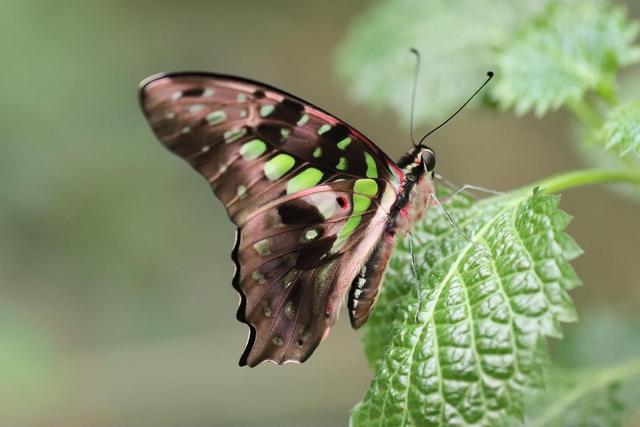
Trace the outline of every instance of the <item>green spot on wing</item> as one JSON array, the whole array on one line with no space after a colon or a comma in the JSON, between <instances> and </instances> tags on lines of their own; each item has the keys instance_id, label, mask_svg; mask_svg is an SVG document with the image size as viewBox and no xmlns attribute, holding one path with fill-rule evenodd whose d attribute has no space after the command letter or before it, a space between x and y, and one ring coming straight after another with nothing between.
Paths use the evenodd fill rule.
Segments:
<instances>
[{"instance_id":1,"label":"green spot on wing","mask_svg":"<svg viewBox=\"0 0 640 427\"><path fill-rule=\"evenodd\" d=\"M313 156L314 158L318 158L322 156L322 149L320 147L316 147L314 151L313 152Z\"/></svg>"},{"instance_id":2,"label":"green spot on wing","mask_svg":"<svg viewBox=\"0 0 640 427\"><path fill-rule=\"evenodd\" d=\"M321 135L327 132L331 127L329 124L324 124L317 130L318 135Z\"/></svg>"},{"instance_id":3,"label":"green spot on wing","mask_svg":"<svg viewBox=\"0 0 640 427\"><path fill-rule=\"evenodd\" d=\"M238 129L231 129L227 131L225 131L223 135L225 143L229 144L235 141L245 135L247 131L245 127Z\"/></svg>"},{"instance_id":4,"label":"green spot on wing","mask_svg":"<svg viewBox=\"0 0 640 427\"><path fill-rule=\"evenodd\" d=\"M361 215L356 215L350 217L347 221L343 227L338 233L336 241L333 247L341 247L345 240L350 236L360 223L362 219Z\"/></svg>"},{"instance_id":5,"label":"green spot on wing","mask_svg":"<svg viewBox=\"0 0 640 427\"><path fill-rule=\"evenodd\" d=\"M206 120L212 125L214 125L218 124L222 122L226 119L226 113L221 110L217 110L210 113L206 116Z\"/></svg>"},{"instance_id":6,"label":"green spot on wing","mask_svg":"<svg viewBox=\"0 0 640 427\"><path fill-rule=\"evenodd\" d=\"M363 179L358 179L354 185L353 206L352 215L347 221L337 234L337 238L332 247L331 251L334 253L338 251L344 244L349 237L360 223L362 219L361 215L366 212L370 206L372 201L371 199L377 195L378 191L378 185L376 181L372 179L367 178Z\"/></svg>"},{"instance_id":7,"label":"green spot on wing","mask_svg":"<svg viewBox=\"0 0 640 427\"><path fill-rule=\"evenodd\" d=\"M294 166L295 162L294 158L292 156L285 154L279 154L265 163L264 167L264 171L265 175L270 181L274 181L278 179L284 175Z\"/></svg>"},{"instance_id":8,"label":"green spot on wing","mask_svg":"<svg viewBox=\"0 0 640 427\"><path fill-rule=\"evenodd\" d=\"M352 142L351 138L347 137L337 143L337 147L342 150L345 150L350 143Z\"/></svg>"},{"instance_id":9,"label":"green spot on wing","mask_svg":"<svg viewBox=\"0 0 640 427\"><path fill-rule=\"evenodd\" d=\"M375 160L368 152L364 152L367 167L366 176L369 178L377 178L378 176L377 168Z\"/></svg>"},{"instance_id":10,"label":"green spot on wing","mask_svg":"<svg viewBox=\"0 0 640 427\"><path fill-rule=\"evenodd\" d=\"M347 166L347 161L345 157L340 157L339 162L336 166L337 169L342 171L346 170Z\"/></svg>"},{"instance_id":11,"label":"green spot on wing","mask_svg":"<svg viewBox=\"0 0 640 427\"><path fill-rule=\"evenodd\" d=\"M306 169L295 176L288 181L287 186L287 194L291 194L314 186L320 182L324 174L318 169L312 167Z\"/></svg>"},{"instance_id":12,"label":"green spot on wing","mask_svg":"<svg viewBox=\"0 0 640 427\"><path fill-rule=\"evenodd\" d=\"M261 156L265 152L267 147L265 142L259 139L254 139L242 145L240 149L240 153L245 160L253 160Z\"/></svg>"},{"instance_id":13,"label":"green spot on wing","mask_svg":"<svg viewBox=\"0 0 640 427\"><path fill-rule=\"evenodd\" d=\"M369 207L371 203L371 199L369 197L360 195L358 194L354 194L353 199L353 203L354 205L353 210L353 214L360 214L366 211Z\"/></svg>"},{"instance_id":14,"label":"green spot on wing","mask_svg":"<svg viewBox=\"0 0 640 427\"><path fill-rule=\"evenodd\" d=\"M301 126L305 125L308 121L309 120L309 116L307 114L303 114L301 118L298 120L297 125L297 126Z\"/></svg>"},{"instance_id":15,"label":"green spot on wing","mask_svg":"<svg viewBox=\"0 0 640 427\"><path fill-rule=\"evenodd\" d=\"M260 108L260 115L261 117L265 117L272 113L274 110L276 108L272 105L265 105Z\"/></svg>"},{"instance_id":16,"label":"green spot on wing","mask_svg":"<svg viewBox=\"0 0 640 427\"><path fill-rule=\"evenodd\" d=\"M362 194L370 197L374 197L378 192L378 185L376 181L372 179L358 179L354 185L354 192Z\"/></svg>"}]
</instances>

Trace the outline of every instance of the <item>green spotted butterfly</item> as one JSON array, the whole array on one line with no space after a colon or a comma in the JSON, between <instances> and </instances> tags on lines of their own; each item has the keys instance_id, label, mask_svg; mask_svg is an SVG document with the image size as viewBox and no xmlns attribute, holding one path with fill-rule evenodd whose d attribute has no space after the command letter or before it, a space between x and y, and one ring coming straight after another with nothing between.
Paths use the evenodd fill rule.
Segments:
<instances>
[{"instance_id":1,"label":"green spotted butterfly","mask_svg":"<svg viewBox=\"0 0 640 427\"><path fill-rule=\"evenodd\" d=\"M330 330L346 294L351 325L356 329L365 322L373 306L397 236L405 234L425 213L433 190L434 151L419 143L396 163L362 134L341 120L303 100L264 84L232 76L195 72L154 75L142 82L140 92L141 106L156 136L171 151L185 160L208 181L237 227L237 237L232 256L236 269L233 285L242 297L236 318L250 327L250 335L239 365L254 366L267 359L279 364L291 361L304 362Z\"/></svg>"}]
</instances>

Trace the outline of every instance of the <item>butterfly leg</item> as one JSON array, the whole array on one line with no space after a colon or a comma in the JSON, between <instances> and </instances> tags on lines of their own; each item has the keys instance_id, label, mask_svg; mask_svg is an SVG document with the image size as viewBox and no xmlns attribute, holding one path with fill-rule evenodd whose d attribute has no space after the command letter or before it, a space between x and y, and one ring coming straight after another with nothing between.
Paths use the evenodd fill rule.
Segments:
<instances>
[{"instance_id":1,"label":"butterfly leg","mask_svg":"<svg viewBox=\"0 0 640 427\"><path fill-rule=\"evenodd\" d=\"M436 195L432 191L429 195L427 206L428 207L432 199L435 203L441 210L450 222L454 227L467 241L473 245L476 250L488 256L489 254L464 232L453 219L443 204L444 202L439 200ZM450 195L445 199L447 200L451 195ZM452 193L452 195L455 194L457 193Z\"/></svg>"},{"instance_id":2,"label":"butterfly leg","mask_svg":"<svg viewBox=\"0 0 640 427\"><path fill-rule=\"evenodd\" d=\"M416 292L418 304L417 310L415 315L415 319L416 323L419 321L418 317L421 310L422 302L421 303L420 281L418 273L416 266L414 250L413 242L413 238L411 232L408 232L407 235L408 240L411 259L411 266L416 285Z\"/></svg>"},{"instance_id":3,"label":"butterfly leg","mask_svg":"<svg viewBox=\"0 0 640 427\"><path fill-rule=\"evenodd\" d=\"M455 190L450 194L445 197L441 200L442 204L447 202L458 194L465 191L469 190L473 190L490 194L495 195L502 195L507 194L504 192L470 184L465 184L461 186L455 184L436 173L435 179L441 182L447 186Z\"/></svg>"}]
</instances>

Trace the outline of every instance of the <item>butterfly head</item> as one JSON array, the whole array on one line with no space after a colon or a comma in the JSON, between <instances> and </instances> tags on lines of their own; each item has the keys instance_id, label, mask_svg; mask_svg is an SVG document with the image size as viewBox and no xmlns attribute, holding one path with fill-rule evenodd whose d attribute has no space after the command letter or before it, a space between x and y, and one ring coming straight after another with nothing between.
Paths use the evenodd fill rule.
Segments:
<instances>
[{"instance_id":1,"label":"butterfly head","mask_svg":"<svg viewBox=\"0 0 640 427\"><path fill-rule=\"evenodd\" d=\"M397 164L403 171L407 179L412 182L418 182L422 177L433 176L435 172L436 160L435 152L432 148L422 144L415 146L400 159Z\"/></svg>"},{"instance_id":2,"label":"butterfly head","mask_svg":"<svg viewBox=\"0 0 640 427\"><path fill-rule=\"evenodd\" d=\"M427 146L419 146L419 158L426 172L432 174L434 173L436 162L436 158L434 150Z\"/></svg>"}]
</instances>

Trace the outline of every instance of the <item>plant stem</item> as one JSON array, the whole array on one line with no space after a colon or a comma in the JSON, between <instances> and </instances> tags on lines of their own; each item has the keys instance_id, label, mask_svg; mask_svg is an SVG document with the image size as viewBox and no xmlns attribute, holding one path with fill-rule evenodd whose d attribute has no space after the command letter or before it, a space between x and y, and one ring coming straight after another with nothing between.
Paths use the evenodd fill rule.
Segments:
<instances>
[{"instance_id":1,"label":"plant stem","mask_svg":"<svg viewBox=\"0 0 640 427\"><path fill-rule=\"evenodd\" d=\"M583 124L592 130L598 129L602 123L602 119L600 114L596 108L586 99L580 99L568 103L569 108L579 119Z\"/></svg>"},{"instance_id":2,"label":"plant stem","mask_svg":"<svg viewBox=\"0 0 640 427\"><path fill-rule=\"evenodd\" d=\"M589 169L584 169L564 173L543 179L514 191L514 193L529 193L534 187L542 187L545 192L549 194L557 193L565 190L593 184L618 183L628 183L640 186L640 172L627 171L623 170Z\"/></svg>"}]
</instances>

